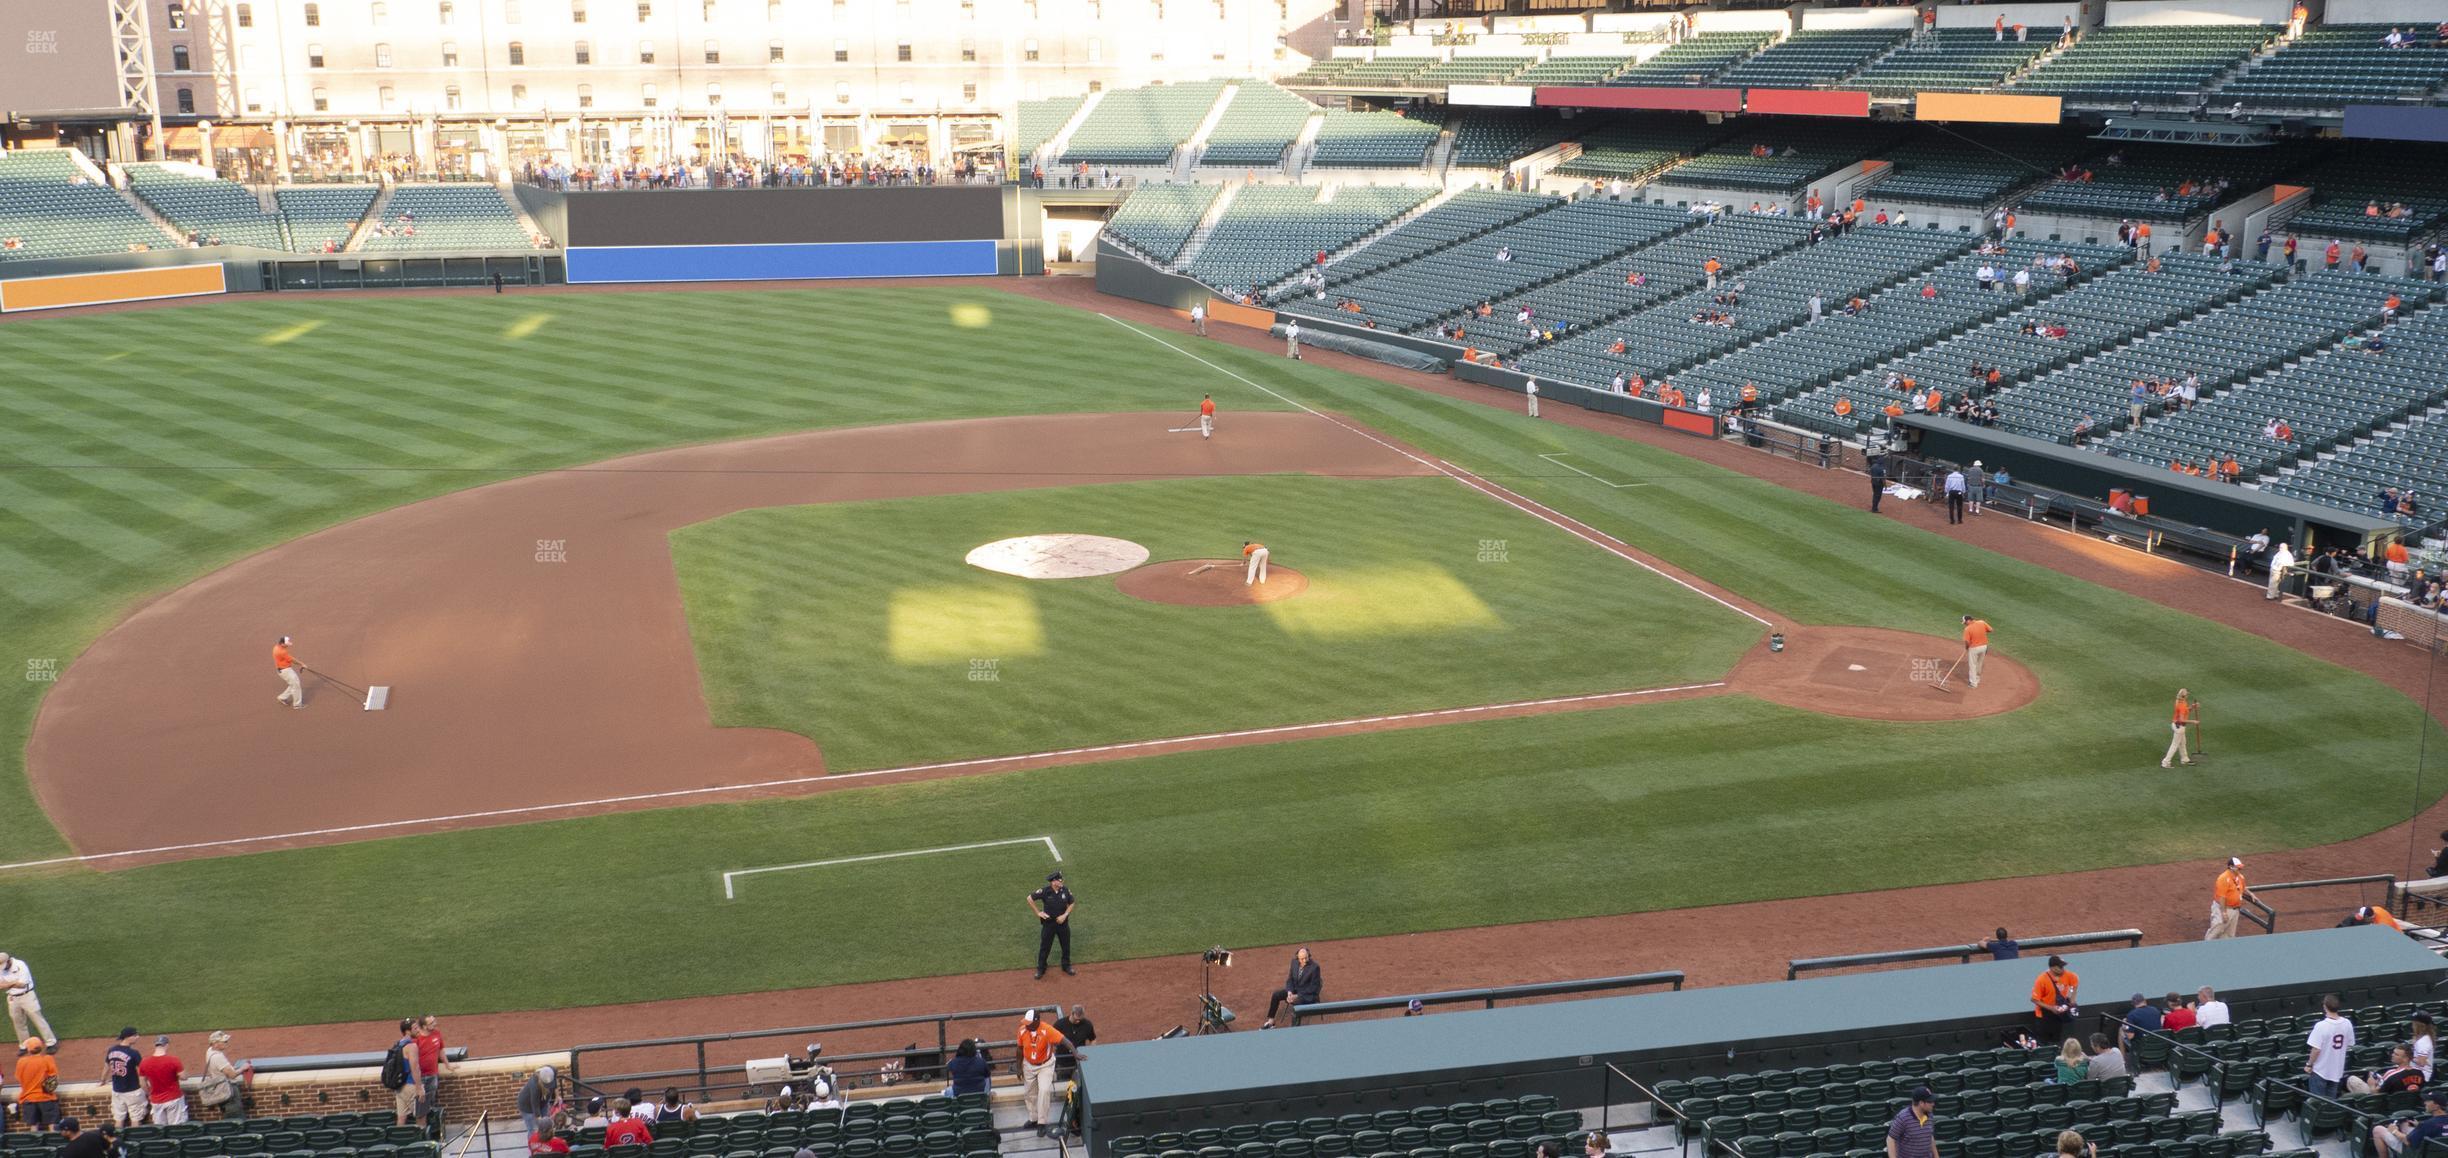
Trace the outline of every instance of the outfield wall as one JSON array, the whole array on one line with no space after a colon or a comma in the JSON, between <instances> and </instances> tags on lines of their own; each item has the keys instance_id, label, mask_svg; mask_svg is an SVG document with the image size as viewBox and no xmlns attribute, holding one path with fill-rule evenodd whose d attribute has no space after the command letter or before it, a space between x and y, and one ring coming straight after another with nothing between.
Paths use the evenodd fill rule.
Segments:
<instances>
[{"instance_id":1,"label":"outfield wall","mask_svg":"<svg viewBox=\"0 0 2448 1158\"><path fill-rule=\"evenodd\" d=\"M564 194L557 213L546 211L563 230L569 280L572 284L910 277L983 276L1019 272L1024 262L1015 196L996 186L957 185L912 187L582 191Z\"/></svg>"}]
</instances>

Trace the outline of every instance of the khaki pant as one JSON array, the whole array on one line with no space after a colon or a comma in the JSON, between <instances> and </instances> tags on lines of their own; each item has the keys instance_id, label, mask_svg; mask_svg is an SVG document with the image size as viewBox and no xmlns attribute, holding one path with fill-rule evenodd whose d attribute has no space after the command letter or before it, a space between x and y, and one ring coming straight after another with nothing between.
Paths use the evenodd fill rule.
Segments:
<instances>
[{"instance_id":1,"label":"khaki pant","mask_svg":"<svg viewBox=\"0 0 2448 1158\"><path fill-rule=\"evenodd\" d=\"M1022 1068L1024 1097L1028 1121L1038 1125L1048 1124L1051 1115L1055 1080L1055 1068L1050 1056L1044 1064L1029 1064L1024 1061Z\"/></svg>"},{"instance_id":2,"label":"khaki pant","mask_svg":"<svg viewBox=\"0 0 2448 1158\"><path fill-rule=\"evenodd\" d=\"M26 993L10 995L7 1000L9 1016L17 1040L21 1042L31 1037L39 1036L47 1047L56 1047L57 1037L45 1018L37 995L30 990Z\"/></svg>"},{"instance_id":3,"label":"khaki pant","mask_svg":"<svg viewBox=\"0 0 2448 1158\"><path fill-rule=\"evenodd\" d=\"M111 1115L113 1122L123 1125L138 1125L146 1122L149 1103L143 1090L139 1089L132 1091L113 1091L111 1095Z\"/></svg>"},{"instance_id":4,"label":"khaki pant","mask_svg":"<svg viewBox=\"0 0 2448 1158\"><path fill-rule=\"evenodd\" d=\"M148 1103L152 1122L157 1125L169 1125L186 1123L190 1120L188 1105L183 1095L173 1101Z\"/></svg>"},{"instance_id":5,"label":"khaki pant","mask_svg":"<svg viewBox=\"0 0 2448 1158\"><path fill-rule=\"evenodd\" d=\"M1536 393L1526 394L1527 402L1526 410L1527 416L1535 418L1539 416L1539 399Z\"/></svg>"},{"instance_id":6,"label":"khaki pant","mask_svg":"<svg viewBox=\"0 0 2448 1158\"><path fill-rule=\"evenodd\" d=\"M2186 727L2181 723L2172 723L2172 739L2162 762L2162 768L2169 767L2172 761L2180 761L2185 764L2191 764L2188 747L2188 739Z\"/></svg>"},{"instance_id":7,"label":"khaki pant","mask_svg":"<svg viewBox=\"0 0 2448 1158\"><path fill-rule=\"evenodd\" d=\"M1192 318L1195 333L1199 336L1207 336L1207 320L1203 314Z\"/></svg>"},{"instance_id":8,"label":"khaki pant","mask_svg":"<svg viewBox=\"0 0 2448 1158\"><path fill-rule=\"evenodd\" d=\"M1249 555L1245 570L1245 585L1252 585L1265 582L1268 574L1269 550L1262 546Z\"/></svg>"},{"instance_id":9,"label":"khaki pant","mask_svg":"<svg viewBox=\"0 0 2448 1158\"><path fill-rule=\"evenodd\" d=\"M1978 687L1985 657L1989 647L1985 645L1966 648L1965 665L1967 669L1967 684L1971 687Z\"/></svg>"},{"instance_id":10,"label":"khaki pant","mask_svg":"<svg viewBox=\"0 0 2448 1158\"><path fill-rule=\"evenodd\" d=\"M2232 939L2236 937L2239 923L2240 909L2230 908L2213 901L2208 929L2204 940Z\"/></svg>"},{"instance_id":11,"label":"khaki pant","mask_svg":"<svg viewBox=\"0 0 2448 1158\"><path fill-rule=\"evenodd\" d=\"M419 1083L410 1080L394 1093L394 1114L402 1124L407 1124L416 1117L421 1092Z\"/></svg>"},{"instance_id":12,"label":"khaki pant","mask_svg":"<svg viewBox=\"0 0 2448 1158\"><path fill-rule=\"evenodd\" d=\"M1286 334L1286 357L1298 360L1300 357L1299 339L1294 335Z\"/></svg>"},{"instance_id":13,"label":"khaki pant","mask_svg":"<svg viewBox=\"0 0 2448 1158\"><path fill-rule=\"evenodd\" d=\"M296 668L281 668L276 670L285 687L276 699L276 702L288 703L294 708L303 707L303 693L301 681Z\"/></svg>"},{"instance_id":14,"label":"khaki pant","mask_svg":"<svg viewBox=\"0 0 2448 1158\"><path fill-rule=\"evenodd\" d=\"M1214 420L1212 415L1201 413L1199 420L1199 428L1202 438L1211 438Z\"/></svg>"}]
</instances>

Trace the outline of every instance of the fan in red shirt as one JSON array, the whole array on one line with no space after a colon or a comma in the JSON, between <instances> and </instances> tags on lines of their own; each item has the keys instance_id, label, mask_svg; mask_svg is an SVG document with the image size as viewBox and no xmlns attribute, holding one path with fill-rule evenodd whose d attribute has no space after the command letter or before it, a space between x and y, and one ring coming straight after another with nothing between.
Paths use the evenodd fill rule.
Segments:
<instances>
[{"instance_id":1,"label":"fan in red shirt","mask_svg":"<svg viewBox=\"0 0 2448 1158\"><path fill-rule=\"evenodd\" d=\"M2162 1028L2164 1033L2173 1034L2181 1030L2194 1027L2197 1023L2197 1014L2194 1009L2183 1004L2181 995L2172 993L2167 996Z\"/></svg>"},{"instance_id":2,"label":"fan in red shirt","mask_svg":"<svg viewBox=\"0 0 2448 1158\"><path fill-rule=\"evenodd\" d=\"M613 1120L606 1128L603 1144L607 1149L624 1145L647 1145L653 1142L651 1130L644 1121L630 1117L631 1106L627 1098L617 1098L610 1105L610 1112Z\"/></svg>"}]
</instances>

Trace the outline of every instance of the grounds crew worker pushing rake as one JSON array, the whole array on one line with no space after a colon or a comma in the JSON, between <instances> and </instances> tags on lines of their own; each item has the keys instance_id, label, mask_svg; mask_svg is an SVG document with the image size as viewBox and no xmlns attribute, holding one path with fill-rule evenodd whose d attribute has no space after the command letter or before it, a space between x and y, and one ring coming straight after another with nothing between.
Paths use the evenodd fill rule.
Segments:
<instances>
[{"instance_id":1,"label":"grounds crew worker pushing rake","mask_svg":"<svg viewBox=\"0 0 2448 1158\"><path fill-rule=\"evenodd\" d=\"M1242 553L1245 559L1245 586L1253 586L1267 582L1270 553L1265 545L1252 541L1244 541ZM1219 563L1206 563L1193 569L1187 574L1194 576L1227 564Z\"/></svg>"},{"instance_id":2,"label":"grounds crew worker pushing rake","mask_svg":"<svg viewBox=\"0 0 2448 1158\"><path fill-rule=\"evenodd\" d=\"M362 689L307 666L290 652L291 636L284 635L279 637L273 650L276 671L285 688L276 698L276 702L286 703L292 710L302 709L304 698L303 688L298 672L306 672L359 697L365 711L381 711L387 706L389 687L384 684Z\"/></svg>"}]
</instances>

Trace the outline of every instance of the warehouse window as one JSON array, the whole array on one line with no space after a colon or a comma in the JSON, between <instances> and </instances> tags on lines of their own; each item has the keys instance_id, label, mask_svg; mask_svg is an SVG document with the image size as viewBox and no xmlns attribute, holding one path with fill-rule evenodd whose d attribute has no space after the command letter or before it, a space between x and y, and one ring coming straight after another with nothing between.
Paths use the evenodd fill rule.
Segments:
<instances>
[{"instance_id":1,"label":"warehouse window","mask_svg":"<svg viewBox=\"0 0 2448 1158\"><path fill-rule=\"evenodd\" d=\"M173 71L180 72L192 71L190 49L185 45L174 45L172 49L172 65Z\"/></svg>"},{"instance_id":2,"label":"warehouse window","mask_svg":"<svg viewBox=\"0 0 2448 1158\"><path fill-rule=\"evenodd\" d=\"M576 100L579 108L592 108L594 104L594 97L591 84L581 84L576 87Z\"/></svg>"},{"instance_id":3,"label":"warehouse window","mask_svg":"<svg viewBox=\"0 0 2448 1158\"><path fill-rule=\"evenodd\" d=\"M318 3L305 3L303 7L303 22L306 27L320 27L320 8Z\"/></svg>"},{"instance_id":4,"label":"warehouse window","mask_svg":"<svg viewBox=\"0 0 2448 1158\"><path fill-rule=\"evenodd\" d=\"M181 87L176 90L176 106L180 114L193 114L195 110L194 89L187 87Z\"/></svg>"},{"instance_id":5,"label":"warehouse window","mask_svg":"<svg viewBox=\"0 0 2448 1158\"><path fill-rule=\"evenodd\" d=\"M328 90L324 88L313 88L310 94L313 110L319 112L328 112L330 107Z\"/></svg>"},{"instance_id":6,"label":"warehouse window","mask_svg":"<svg viewBox=\"0 0 2448 1158\"><path fill-rule=\"evenodd\" d=\"M506 45L507 63L512 66L522 66L526 63L523 42L517 41L511 41Z\"/></svg>"}]
</instances>

